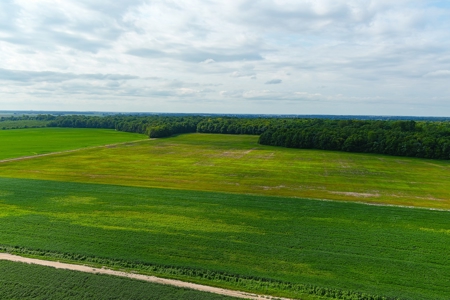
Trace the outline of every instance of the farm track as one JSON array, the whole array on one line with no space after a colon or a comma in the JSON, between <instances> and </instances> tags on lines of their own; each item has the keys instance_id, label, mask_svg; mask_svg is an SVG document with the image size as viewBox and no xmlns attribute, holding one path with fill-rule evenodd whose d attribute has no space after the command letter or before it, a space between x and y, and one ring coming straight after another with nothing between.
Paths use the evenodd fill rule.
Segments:
<instances>
[{"instance_id":1,"label":"farm track","mask_svg":"<svg viewBox=\"0 0 450 300\"><path fill-rule=\"evenodd\" d=\"M260 295L238 291L225 289L203 285L181 281L179 280L168 279L152 276L130 273L103 268L95 268L83 265L72 264L28 258L4 253L0 253L0 260L4 260L38 265L56 268L57 269L63 269L76 271L95 274L103 274L124 277L154 283L161 284L190 289L217 294L244 299L264 299L269 300L273 299L286 300L293 300L288 298L275 297L264 295Z\"/></svg>"},{"instance_id":2,"label":"farm track","mask_svg":"<svg viewBox=\"0 0 450 300\"><path fill-rule=\"evenodd\" d=\"M129 141L125 142L110 144L97 146L93 146L87 147L68 150L53 152L28 156L25 156L0 160L0 163L4 163L9 162L18 161L37 158L40 157L55 155L59 154L75 152L85 150L100 148L114 147L115 146L127 144L131 144L138 143L151 140L155 140L153 139L145 139L143 140Z\"/></svg>"}]
</instances>

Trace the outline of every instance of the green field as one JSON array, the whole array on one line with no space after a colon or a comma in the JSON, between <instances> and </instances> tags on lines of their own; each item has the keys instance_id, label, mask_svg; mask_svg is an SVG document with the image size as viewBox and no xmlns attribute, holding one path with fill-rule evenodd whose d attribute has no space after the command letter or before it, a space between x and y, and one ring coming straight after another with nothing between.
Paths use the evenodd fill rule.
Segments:
<instances>
[{"instance_id":1,"label":"green field","mask_svg":"<svg viewBox=\"0 0 450 300\"><path fill-rule=\"evenodd\" d=\"M58 300L63 299L67 300L94 299L99 300L106 299L110 300L114 299L153 300L194 299L198 300L235 299L235 298L228 297L195 291L123 278L104 275L89 274L34 265L4 261L0 261L0 299L43 299L48 300L53 299Z\"/></svg>"},{"instance_id":2,"label":"green field","mask_svg":"<svg viewBox=\"0 0 450 300\"><path fill-rule=\"evenodd\" d=\"M8 121L0 121L0 129L3 130L9 129L28 128L33 128L46 127L46 126L49 122L50 121L38 120L24 120L12 121L6 120Z\"/></svg>"},{"instance_id":3,"label":"green field","mask_svg":"<svg viewBox=\"0 0 450 300\"><path fill-rule=\"evenodd\" d=\"M0 159L76 149L80 151L60 153L23 160L0 162L0 250L19 254L109 267L258 293L318 300L318 295L331 299L367 299L362 294L379 295L393 298L418 300L447 299L450 292L450 258L448 254L450 243L450 162L444 161L326 151L290 149L258 145L256 136L237 135L187 134L164 139L148 140L145 136L108 130L53 128L0 131ZM119 144L112 146L82 149L87 147L142 140L142 142ZM385 206L379 204L425 207L439 210ZM312 199L345 200L341 201L325 201Z\"/></svg>"},{"instance_id":4,"label":"green field","mask_svg":"<svg viewBox=\"0 0 450 300\"><path fill-rule=\"evenodd\" d=\"M9 158L42 154L53 152L69 150L87 147L126 142L146 139L145 135L131 133L127 133L104 129L84 129L62 128L37 128L33 129L0 130L0 159L5 159Z\"/></svg>"},{"instance_id":5,"label":"green field","mask_svg":"<svg viewBox=\"0 0 450 300\"><path fill-rule=\"evenodd\" d=\"M445 161L327 151L291 149L258 145L256 136L234 135L188 134L175 137L128 145L97 149L92 149L16 162L0 164L0 176L7 177L43 179L76 182L84 182L149 187L155 187L280 196L367 202L378 204L387 204L450 209L450 162Z\"/></svg>"},{"instance_id":6,"label":"green field","mask_svg":"<svg viewBox=\"0 0 450 300\"><path fill-rule=\"evenodd\" d=\"M279 282L308 284L321 287L408 299L445 299L449 295L450 261L447 250L450 243L450 231L449 212L393 207L370 206L361 204L289 198L119 186L0 178L0 238L1 244L28 249L44 249L42 256L49 250L55 260L64 255L68 259L96 262L92 257L103 258L101 264L135 269L169 277L275 295L300 296L288 285L279 287L252 280L235 282L234 278L265 278ZM227 279L203 277L212 271L228 275ZM153 269L148 267L156 264L167 268Z\"/></svg>"}]
</instances>

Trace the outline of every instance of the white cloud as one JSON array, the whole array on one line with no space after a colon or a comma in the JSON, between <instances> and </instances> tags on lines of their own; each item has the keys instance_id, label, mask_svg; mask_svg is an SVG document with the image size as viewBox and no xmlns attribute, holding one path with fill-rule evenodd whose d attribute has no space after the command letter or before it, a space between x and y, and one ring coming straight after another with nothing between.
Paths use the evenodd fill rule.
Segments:
<instances>
[{"instance_id":1,"label":"white cloud","mask_svg":"<svg viewBox=\"0 0 450 300\"><path fill-rule=\"evenodd\" d=\"M210 64L215 63L215 60L210 58L209 58L204 61L200 63L204 64Z\"/></svg>"},{"instance_id":2,"label":"white cloud","mask_svg":"<svg viewBox=\"0 0 450 300\"><path fill-rule=\"evenodd\" d=\"M425 74L424 77L429 78L446 78L450 77L450 70L437 70L439 71L435 71Z\"/></svg>"}]
</instances>

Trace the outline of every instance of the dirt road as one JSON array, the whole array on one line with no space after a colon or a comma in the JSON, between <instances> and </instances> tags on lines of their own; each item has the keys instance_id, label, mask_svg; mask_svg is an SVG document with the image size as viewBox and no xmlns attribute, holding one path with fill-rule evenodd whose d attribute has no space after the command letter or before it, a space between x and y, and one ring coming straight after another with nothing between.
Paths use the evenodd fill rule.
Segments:
<instances>
[{"instance_id":1,"label":"dirt road","mask_svg":"<svg viewBox=\"0 0 450 300\"><path fill-rule=\"evenodd\" d=\"M264 299L268 300L273 299L290 300L292 299L260 295L243 292L219 288L203 285L176 280L144 275L130 273L101 268L94 268L82 265L68 264L59 262L28 258L4 253L0 253L0 260L5 260L39 265L57 268L96 274L104 274L125 277L149 282L174 286L176 287L185 288L206 292L246 299Z\"/></svg>"}]
</instances>

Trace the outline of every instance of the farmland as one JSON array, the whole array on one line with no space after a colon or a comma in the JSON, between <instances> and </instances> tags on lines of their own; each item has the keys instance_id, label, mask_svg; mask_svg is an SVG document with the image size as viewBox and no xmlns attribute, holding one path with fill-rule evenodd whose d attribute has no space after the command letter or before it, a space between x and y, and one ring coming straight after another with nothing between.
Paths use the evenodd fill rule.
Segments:
<instances>
[{"instance_id":1,"label":"farmland","mask_svg":"<svg viewBox=\"0 0 450 300\"><path fill-rule=\"evenodd\" d=\"M54 268L4 261L0 261L0 281L1 285L0 294L0 299L68 299L72 300L83 299L143 299L147 300L182 299L217 300L221 299L225 300L234 298L216 295L151 283L144 282L117 277L103 275L85 274L73 271L53 269Z\"/></svg>"},{"instance_id":2,"label":"farmland","mask_svg":"<svg viewBox=\"0 0 450 300\"><path fill-rule=\"evenodd\" d=\"M114 266L142 265L136 269L148 270L145 265L169 266L178 270L173 273L160 269L155 270L162 275L264 293L275 293L288 296L298 296L295 292L253 283L235 283L228 280L204 279L204 273L212 272L227 273L229 277L264 278L282 282L310 284L315 286L416 299L441 299L448 293L449 265L447 249L450 242L448 212L392 207L381 207L350 203L319 201L287 198L130 187L3 178L1 182L1 220L0 239L3 245L18 246L28 249L43 249L53 253L49 257L70 253L67 259L90 260L86 257L100 257ZM196 269L202 276L191 276Z\"/></svg>"},{"instance_id":3,"label":"farmland","mask_svg":"<svg viewBox=\"0 0 450 300\"><path fill-rule=\"evenodd\" d=\"M0 130L0 159L4 159L23 156L28 156L47 153L102 145L146 139L145 135L119 132L113 130L97 129L46 128L31 129Z\"/></svg>"},{"instance_id":4,"label":"farmland","mask_svg":"<svg viewBox=\"0 0 450 300\"><path fill-rule=\"evenodd\" d=\"M0 121L0 129L3 130L7 129L26 128L34 128L45 127L48 123L48 121L42 120L28 120L12 121L6 120L8 121Z\"/></svg>"},{"instance_id":5,"label":"farmland","mask_svg":"<svg viewBox=\"0 0 450 300\"><path fill-rule=\"evenodd\" d=\"M0 176L9 177L109 184L184 189L238 193L367 202L378 204L382 203L387 204L449 209L450 163L445 161L398 157L369 154L353 154L342 152L291 149L258 145L256 136L234 135L188 134L175 137L128 145L97 149L93 149L56 155L0 165Z\"/></svg>"},{"instance_id":6,"label":"farmland","mask_svg":"<svg viewBox=\"0 0 450 300\"><path fill-rule=\"evenodd\" d=\"M444 161L313 150L289 149L258 145L255 136L233 135L188 134L169 138L80 150L24 160L0 163L0 250L24 255L103 266L258 293L312 299L327 295L327 299L381 299L375 295L403 299L446 299L449 293L450 263L447 253L450 244L449 199L449 163ZM46 128L13 131L44 137L36 140L21 138L23 149L31 142L44 153L91 146L75 136L64 145L46 143L50 131ZM113 143L105 136L118 132L85 130L79 137L92 135L91 143L96 145ZM4 147L10 158L23 155L21 150ZM417 206L444 210L382 206L378 204ZM138 140L144 136L121 133L130 140ZM62 133L73 130L57 128ZM345 201L325 201L309 198Z\"/></svg>"}]
</instances>

